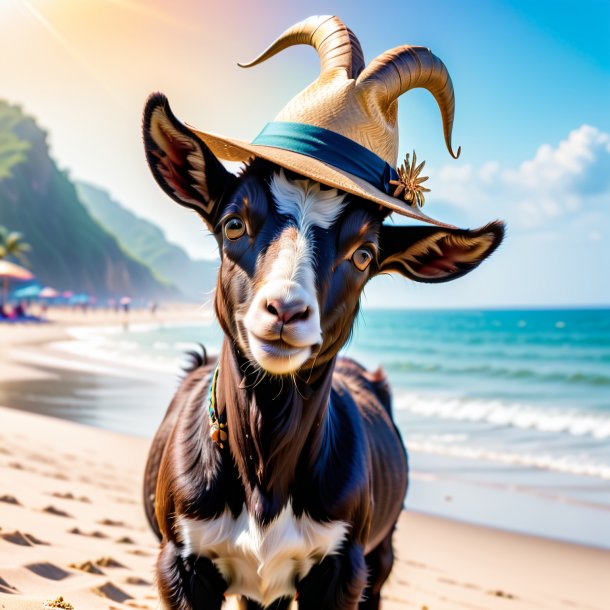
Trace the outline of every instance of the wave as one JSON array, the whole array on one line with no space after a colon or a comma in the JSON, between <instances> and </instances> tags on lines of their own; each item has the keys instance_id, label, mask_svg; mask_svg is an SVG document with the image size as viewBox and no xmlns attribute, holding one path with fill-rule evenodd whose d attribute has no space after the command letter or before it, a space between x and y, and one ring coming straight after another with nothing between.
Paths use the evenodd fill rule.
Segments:
<instances>
[{"instance_id":1,"label":"wave","mask_svg":"<svg viewBox=\"0 0 610 610\"><path fill-rule=\"evenodd\" d=\"M399 372L406 373L410 372L427 374L432 373L452 376L473 375L491 378L522 380L531 380L548 383L556 383L561 382L571 384L580 384L592 386L610 386L610 376L601 373L565 372L543 372L531 369L493 366L487 364L464 366L449 366L437 363L428 363L404 361L395 361L383 365L388 372Z\"/></svg>"},{"instance_id":2,"label":"wave","mask_svg":"<svg viewBox=\"0 0 610 610\"><path fill-rule=\"evenodd\" d=\"M536 468L577 475L594 477L610 481L610 465L574 456L561 456L541 455L492 450L468 446L452 445L432 440L407 440L407 447L411 451L444 456L489 461L509 465L516 465L531 468Z\"/></svg>"},{"instance_id":3,"label":"wave","mask_svg":"<svg viewBox=\"0 0 610 610\"><path fill-rule=\"evenodd\" d=\"M416 414L448 420L483 422L499 426L536 430L544 432L569 434L575 436L588 437L600 440L610 438L610 414L598 414L575 409L540 408L518 403L508 404L497 401L490 401L454 398L437 398L405 393L397 395L395 401L396 409Z\"/></svg>"},{"instance_id":4,"label":"wave","mask_svg":"<svg viewBox=\"0 0 610 610\"><path fill-rule=\"evenodd\" d=\"M353 351L359 354L366 354L375 353L382 357L387 354L391 354L399 359L401 354L420 355L425 357L438 356L448 360L472 359L492 359L497 361L510 362L565 362L567 358L576 366L588 365L589 363L610 362L610 349L606 348L576 346L571 345L569 350L561 349L551 345L541 345L535 350L531 346L515 345L506 345L489 342L478 347L465 348L463 343L455 344L450 344L436 340L423 342L407 341L398 342L395 336L392 340L385 341L377 340L355 341L352 347Z\"/></svg>"}]
</instances>

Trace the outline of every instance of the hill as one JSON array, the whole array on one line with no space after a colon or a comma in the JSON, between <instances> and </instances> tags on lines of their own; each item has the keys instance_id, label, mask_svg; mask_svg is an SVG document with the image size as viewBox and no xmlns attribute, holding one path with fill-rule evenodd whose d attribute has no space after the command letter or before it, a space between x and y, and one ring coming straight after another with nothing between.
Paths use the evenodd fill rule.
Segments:
<instances>
[{"instance_id":1,"label":"hill","mask_svg":"<svg viewBox=\"0 0 610 610\"><path fill-rule=\"evenodd\" d=\"M0 224L22 233L32 249L28 256L32 271L40 282L58 289L90 293L102 297L126 295L144 298L165 299L181 297L176 288L122 248L118 240L94 219L80 201L74 186L66 172L59 169L49 154L47 135L21 108L0 100Z\"/></svg>"},{"instance_id":2,"label":"hill","mask_svg":"<svg viewBox=\"0 0 610 610\"><path fill-rule=\"evenodd\" d=\"M112 198L107 191L87 183L77 182L76 187L81 200L93 217L119 239L124 248L136 258L144 262L168 281L176 285L183 294L196 301L205 301L214 288L217 274L218 262L206 260L194 260L179 246L168 242L163 232L157 225L136 215Z\"/></svg>"}]
</instances>

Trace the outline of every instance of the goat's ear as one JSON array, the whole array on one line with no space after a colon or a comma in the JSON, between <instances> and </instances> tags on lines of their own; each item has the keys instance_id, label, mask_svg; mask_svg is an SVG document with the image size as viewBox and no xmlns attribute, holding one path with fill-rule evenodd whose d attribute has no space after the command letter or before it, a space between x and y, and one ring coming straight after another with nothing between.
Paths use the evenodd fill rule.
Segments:
<instances>
[{"instance_id":1,"label":"goat's ear","mask_svg":"<svg viewBox=\"0 0 610 610\"><path fill-rule=\"evenodd\" d=\"M143 120L143 134L147 160L155 179L164 191L177 202L198 212L210 227L214 226L221 197L236 181L236 177L226 170L205 144L173 115L167 99L163 94L155 93L150 96L145 106Z\"/></svg>"},{"instance_id":2,"label":"goat's ear","mask_svg":"<svg viewBox=\"0 0 610 610\"><path fill-rule=\"evenodd\" d=\"M433 283L444 282L459 278L474 269L498 247L504 237L504 224L498 220L476 230L442 229L433 227L391 226L383 225L380 236L379 272L397 272L415 281Z\"/></svg>"}]
</instances>

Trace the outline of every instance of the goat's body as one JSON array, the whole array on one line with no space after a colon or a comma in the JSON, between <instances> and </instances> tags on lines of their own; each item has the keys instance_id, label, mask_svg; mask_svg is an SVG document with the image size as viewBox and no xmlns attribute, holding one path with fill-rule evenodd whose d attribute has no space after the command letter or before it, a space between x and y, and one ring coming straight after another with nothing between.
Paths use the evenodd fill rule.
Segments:
<instances>
[{"instance_id":1,"label":"goat's body","mask_svg":"<svg viewBox=\"0 0 610 610\"><path fill-rule=\"evenodd\" d=\"M370 373L352 361L336 357L351 335L363 288L373 276L392 270L420 282L442 282L460 277L476 267L502 241L503 224L496 222L475 231L417 226L388 226L383 222L395 205L371 206L371 201L306 174L286 172L283 166L256 158L237 176L228 172L202 139L174 117L164 96L152 95L146 106L143 125L148 160L156 180L170 197L199 213L216 237L221 257L215 299L216 315L225 335L214 390L216 408L209 419L208 390L214 366L200 366L189 374L178 391L154 441L146 472L145 497L147 516L162 542L156 571L161 599L172 610L220 610L227 592L242 596L241 608L283 610L298 595L299 610L378 610L381 586L393 567L392 535L407 488L407 456L392 418L389 391L382 373ZM382 166L384 186L390 165L380 158Z\"/></svg>"},{"instance_id":2,"label":"goat's body","mask_svg":"<svg viewBox=\"0 0 610 610\"><path fill-rule=\"evenodd\" d=\"M403 445L391 417L389 394L383 375L369 373L352 361L338 358L332 378L329 405L323 409L323 419L299 433L310 436L295 464L295 471L279 501L269 489L261 489L239 470L229 449L220 450L209 437L207 395L213 365L199 367L188 375L179 389L153 441L145 476L145 503L148 520L165 545L159 562L160 587L167 578L166 598L172 599L172 587L184 567L201 559L206 562L205 569L225 580L224 594L238 594L265 608L294 596L299 582L307 583L307 576L345 549L347 537L361 541L369 578L365 608L377 608L379 591L390 570L392 561L391 536L406 493L407 463ZM185 590L183 601L177 595L174 608L197 607L197 593ZM233 424L228 410L229 430Z\"/></svg>"}]
</instances>

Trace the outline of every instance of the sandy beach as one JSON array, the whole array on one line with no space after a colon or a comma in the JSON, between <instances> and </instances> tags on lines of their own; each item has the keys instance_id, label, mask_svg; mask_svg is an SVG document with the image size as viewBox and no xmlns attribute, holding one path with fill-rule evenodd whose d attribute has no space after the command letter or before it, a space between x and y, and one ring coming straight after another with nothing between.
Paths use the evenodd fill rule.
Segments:
<instances>
[{"instance_id":1,"label":"sandy beach","mask_svg":"<svg viewBox=\"0 0 610 610\"><path fill-rule=\"evenodd\" d=\"M146 524L140 500L141 481L149 440L8 408L0 407L0 608L42 609L44 601L62 597L76 609L159 608L152 573L158 544ZM601 610L608 607L610 588L607 577L610 555L608 551L495 530L407 511L401 517L395 543L397 559L391 579L385 590L384 609L415 608L419 610L486 609L540 610L549 609ZM0 387L18 379L22 382L53 376L54 367L72 367L75 359L49 345L69 338L69 326L123 324L122 314L57 312L52 315L53 323L39 326L0 327ZM198 308L176 308L158 312L129 312L129 323L180 321L206 315ZM102 375L106 364L90 359L90 369Z\"/></svg>"}]
</instances>

